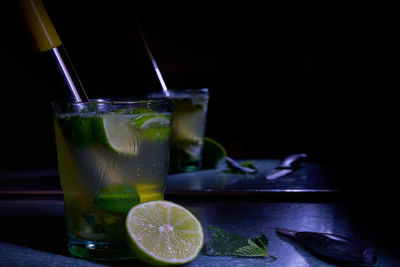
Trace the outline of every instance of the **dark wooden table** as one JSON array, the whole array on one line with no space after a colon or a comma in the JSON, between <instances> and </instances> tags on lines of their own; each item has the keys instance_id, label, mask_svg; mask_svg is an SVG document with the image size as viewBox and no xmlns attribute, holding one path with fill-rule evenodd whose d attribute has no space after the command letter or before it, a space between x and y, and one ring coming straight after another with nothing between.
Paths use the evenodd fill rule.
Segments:
<instances>
[{"instance_id":1,"label":"dark wooden table","mask_svg":"<svg viewBox=\"0 0 400 267\"><path fill-rule=\"evenodd\" d=\"M276 260L265 258L211 257L201 253L198 258L185 266L346 266L341 263L328 260L313 253L289 239L276 234L274 229L278 227L299 230L335 233L374 246L378 249L378 262L373 266L400 266L400 257L397 251L398 229L393 230L391 225L396 225L397 216L385 213L372 213L364 201L355 199L358 195L347 191L342 180L343 171L316 164L304 164L302 168L289 176L270 181L264 179L265 173L277 165L279 160L255 160L260 170L256 175L229 174L222 169L207 170L185 174L170 175L165 196L166 199L176 202L188 208L201 220L206 233L206 244L209 239L209 225L215 225L235 233L252 237L264 233L269 239L269 253L277 257ZM64 266L68 265L91 266L144 266L136 261L98 262L74 258L69 255L66 249L65 225L62 193L60 189L56 170L41 170L37 171L3 173L0 177L0 266L44 266L49 265Z\"/></svg>"}]
</instances>

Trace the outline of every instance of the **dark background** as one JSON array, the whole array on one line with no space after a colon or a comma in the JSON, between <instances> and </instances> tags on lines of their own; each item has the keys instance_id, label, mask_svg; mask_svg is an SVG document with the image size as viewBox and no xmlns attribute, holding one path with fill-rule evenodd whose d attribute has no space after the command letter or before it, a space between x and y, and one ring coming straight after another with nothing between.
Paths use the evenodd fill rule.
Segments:
<instances>
[{"instance_id":1,"label":"dark background","mask_svg":"<svg viewBox=\"0 0 400 267\"><path fill-rule=\"evenodd\" d=\"M138 19L169 88L209 88L210 96L206 135L215 139L225 146L230 156L236 158L281 158L291 153L303 152L309 154L309 161L358 168L362 166L365 175L370 175L388 156L385 151L394 149L395 143L391 138L396 121L393 117L396 105L394 96L396 85L392 83L395 74L393 49L395 36L393 28L395 18L390 7L335 5L331 4L276 6L268 5L233 4L217 6L207 4L184 6L161 6L152 2L129 4L124 1L43 1L90 97L142 97L155 81L149 62L143 61L143 53L135 48L136 34L133 21ZM5 1L3 9L8 15L1 18L2 98L2 171L57 167L55 144L52 125L51 104L54 91L59 90L53 74L46 67L42 56L35 53L13 2ZM374 184L375 178L364 180L367 176L357 177L356 182Z\"/></svg>"}]
</instances>

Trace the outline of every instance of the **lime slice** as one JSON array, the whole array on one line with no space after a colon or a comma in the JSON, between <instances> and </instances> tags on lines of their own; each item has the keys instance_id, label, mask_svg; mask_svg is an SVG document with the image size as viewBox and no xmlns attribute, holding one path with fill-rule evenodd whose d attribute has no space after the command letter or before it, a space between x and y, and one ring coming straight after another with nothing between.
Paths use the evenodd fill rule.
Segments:
<instances>
[{"instance_id":1,"label":"lime slice","mask_svg":"<svg viewBox=\"0 0 400 267\"><path fill-rule=\"evenodd\" d=\"M139 195L135 187L128 186L124 185L112 185L114 186L109 186L102 189L100 193L95 197L94 204L96 209L123 213L127 213L132 207L140 202Z\"/></svg>"},{"instance_id":2,"label":"lime slice","mask_svg":"<svg viewBox=\"0 0 400 267\"><path fill-rule=\"evenodd\" d=\"M126 226L129 237L129 244L136 257L146 263L156 266L166 266L186 263L195 259L199 254L203 246L204 240L204 233L200 222L193 214L183 207L168 201L158 200L142 203L135 206L129 211L126 222Z\"/></svg>"},{"instance_id":3,"label":"lime slice","mask_svg":"<svg viewBox=\"0 0 400 267\"><path fill-rule=\"evenodd\" d=\"M97 138L101 143L104 146L110 150L116 152L131 155L137 154L140 146L140 132L138 128L134 125L132 123L129 116L108 114L103 116L101 121L101 117L98 117L98 120L93 120L93 126L96 130Z\"/></svg>"},{"instance_id":4,"label":"lime slice","mask_svg":"<svg viewBox=\"0 0 400 267\"><path fill-rule=\"evenodd\" d=\"M201 144L204 131L205 123L205 113L201 105L199 106L193 103L191 99L176 99L174 102L174 114L172 130L173 129L172 139L173 137L172 143L176 146L186 149L186 147L195 144Z\"/></svg>"},{"instance_id":5,"label":"lime slice","mask_svg":"<svg viewBox=\"0 0 400 267\"><path fill-rule=\"evenodd\" d=\"M153 140L155 139L164 140L164 141L170 138L170 132L169 128L165 128L167 127L163 128L152 128L142 132L142 138L147 139Z\"/></svg>"},{"instance_id":6,"label":"lime slice","mask_svg":"<svg viewBox=\"0 0 400 267\"><path fill-rule=\"evenodd\" d=\"M148 129L154 127L168 127L170 123L170 121L168 117L167 116L159 115L160 116L156 116L150 117L152 118L147 117L148 119L144 122L141 124L140 129L143 130Z\"/></svg>"},{"instance_id":7,"label":"lime slice","mask_svg":"<svg viewBox=\"0 0 400 267\"><path fill-rule=\"evenodd\" d=\"M223 160L224 160L227 155L227 153L225 149L221 144L211 138L205 137L204 138L202 153L202 168L205 169L211 169L217 167L218 164Z\"/></svg>"},{"instance_id":8,"label":"lime slice","mask_svg":"<svg viewBox=\"0 0 400 267\"><path fill-rule=\"evenodd\" d=\"M61 129L76 147L93 147L96 143L100 143L105 149L115 152L132 155L137 154L140 144L140 131L131 121L129 115L107 114L100 116L89 116L75 115L60 119L59 120Z\"/></svg>"},{"instance_id":9,"label":"lime slice","mask_svg":"<svg viewBox=\"0 0 400 267\"><path fill-rule=\"evenodd\" d=\"M158 139L165 140L170 137L170 119L167 115L162 115L154 111L147 109L137 109L132 113L137 115L131 121L141 130L142 138L149 139Z\"/></svg>"},{"instance_id":10,"label":"lime slice","mask_svg":"<svg viewBox=\"0 0 400 267\"><path fill-rule=\"evenodd\" d=\"M134 110L129 114L134 114L136 115L133 120L134 124L139 128L141 128L143 124L145 124L147 120L148 120L157 116L158 113L150 109L140 108Z\"/></svg>"}]
</instances>

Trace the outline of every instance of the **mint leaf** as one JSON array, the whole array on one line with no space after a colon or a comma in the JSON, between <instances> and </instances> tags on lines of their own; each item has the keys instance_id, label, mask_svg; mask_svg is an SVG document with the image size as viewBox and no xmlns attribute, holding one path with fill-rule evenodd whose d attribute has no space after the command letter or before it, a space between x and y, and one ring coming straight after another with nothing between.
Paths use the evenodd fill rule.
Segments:
<instances>
[{"instance_id":1,"label":"mint leaf","mask_svg":"<svg viewBox=\"0 0 400 267\"><path fill-rule=\"evenodd\" d=\"M223 229L210 225L211 239L209 243L206 247L205 254L211 256L229 256L252 257L270 257L276 259L274 256L268 254L267 251L268 240L264 234L258 237L253 240L250 238L241 236L237 234L229 232Z\"/></svg>"},{"instance_id":2,"label":"mint leaf","mask_svg":"<svg viewBox=\"0 0 400 267\"><path fill-rule=\"evenodd\" d=\"M241 164L237 163L236 161L229 157L226 157L225 160L227 164L228 169L224 172L240 174L247 174L245 173L254 174L258 172L255 162L247 161Z\"/></svg>"},{"instance_id":3,"label":"mint leaf","mask_svg":"<svg viewBox=\"0 0 400 267\"><path fill-rule=\"evenodd\" d=\"M219 256L232 256L234 251L241 247L248 245L247 238L246 238L236 234L228 232L222 229L215 226L210 225L211 239L209 244L206 250L206 255Z\"/></svg>"},{"instance_id":4,"label":"mint leaf","mask_svg":"<svg viewBox=\"0 0 400 267\"><path fill-rule=\"evenodd\" d=\"M240 165L243 167L251 168L252 169L256 169L256 163L252 161L247 161L243 163Z\"/></svg>"},{"instance_id":5,"label":"mint leaf","mask_svg":"<svg viewBox=\"0 0 400 267\"><path fill-rule=\"evenodd\" d=\"M269 242L267 238L264 234L261 234L261 236L256 238L255 241L256 244L260 247L267 249L267 247Z\"/></svg>"},{"instance_id":6,"label":"mint leaf","mask_svg":"<svg viewBox=\"0 0 400 267\"><path fill-rule=\"evenodd\" d=\"M234 251L234 255L236 256L247 257L261 257L268 256L266 248L264 248L260 247L249 238L248 240L248 244L247 246L241 247Z\"/></svg>"}]
</instances>

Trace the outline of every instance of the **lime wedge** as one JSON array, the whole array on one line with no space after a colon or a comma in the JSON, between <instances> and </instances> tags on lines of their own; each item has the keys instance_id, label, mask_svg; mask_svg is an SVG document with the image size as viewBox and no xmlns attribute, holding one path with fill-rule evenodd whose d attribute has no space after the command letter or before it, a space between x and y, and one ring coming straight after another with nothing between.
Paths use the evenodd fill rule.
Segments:
<instances>
[{"instance_id":1,"label":"lime wedge","mask_svg":"<svg viewBox=\"0 0 400 267\"><path fill-rule=\"evenodd\" d=\"M135 187L132 187L124 185L115 185L103 188L99 194L95 197L94 204L96 209L123 213L127 213L132 207L140 202L139 195Z\"/></svg>"},{"instance_id":2,"label":"lime wedge","mask_svg":"<svg viewBox=\"0 0 400 267\"><path fill-rule=\"evenodd\" d=\"M129 211L126 221L126 226L129 238L129 244L136 257L146 263L156 266L167 266L187 263L195 259L199 254L203 246L204 240L204 233L200 222L193 214L183 207L168 201L158 200L142 203L135 206Z\"/></svg>"},{"instance_id":3,"label":"lime wedge","mask_svg":"<svg viewBox=\"0 0 400 267\"><path fill-rule=\"evenodd\" d=\"M101 142L101 144L110 150L116 152L124 154L133 155L137 154L140 146L140 132L138 128L134 125L132 123L129 116L108 114L103 116L101 121L101 117L98 117L99 120L93 120L93 126L97 135L97 139Z\"/></svg>"},{"instance_id":4,"label":"lime wedge","mask_svg":"<svg viewBox=\"0 0 400 267\"><path fill-rule=\"evenodd\" d=\"M218 164L223 160L224 160L227 155L227 153L225 149L221 144L211 138L205 137L204 138L202 153L202 168L205 169L211 169L217 167Z\"/></svg>"}]
</instances>

